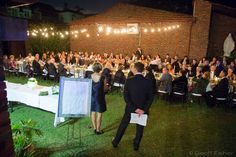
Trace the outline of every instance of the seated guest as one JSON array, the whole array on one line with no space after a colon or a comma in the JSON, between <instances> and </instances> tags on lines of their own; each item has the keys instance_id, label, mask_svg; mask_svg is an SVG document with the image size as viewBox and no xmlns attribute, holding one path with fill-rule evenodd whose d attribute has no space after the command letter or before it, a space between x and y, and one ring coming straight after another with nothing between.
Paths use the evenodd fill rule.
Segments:
<instances>
[{"instance_id":1,"label":"seated guest","mask_svg":"<svg viewBox=\"0 0 236 157\"><path fill-rule=\"evenodd\" d=\"M58 55L55 56L55 61L56 63L60 62L61 57L61 53L60 52L56 54Z\"/></svg>"},{"instance_id":2,"label":"seated guest","mask_svg":"<svg viewBox=\"0 0 236 157\"><path fill-rule=\"evenodd\" d=\"M196 73L196 71L194 72L192 71L192 67L190 65L187 69L188 73L187 72L187 77L195 77Z\"/></svg>"},{"instance_id":3,"label":"seated guest","mask_svg":"<svg viewBox=\"0 0 236 157\"><path fill-rule=\"evenodd\" d=\"M48 74L49 65L50 63L50 59L49 58L47 59L42 71L44 76L47 76Z\"/></svg>"},{"instance_id":4,"label":"seated guest","mask_svg":"<svg viewBox=\"0 0 236 157\"><path fill-rule=\"evenodd\" d=\"M216 75L215 70L216 72L216 66L215 65L211 65L210 70L210 79L214 79L214 78Z\"/></svg>"},{"instance_id":5,"label":"seated guest","mask_svg":"<svg viewBox=\"0 0 236 157\"><path fill-rule=\"evenodd\" d=\"M180 71L180 66L181 68L179 60L177 54L174 58L174 60L172 64L173 69L174 67L174 72L177 73Z\"/></svg>"},{"instance_id":6,"label":"seated guest","mask_svg":"<svg viewBox=\"0 0 236 157\"><path fill-rule=\"evenodd\" d=\"M64 57L63 59L62 57L61 61L58 66L58 72L59 76L67 76L66 62Z\"/></svg>"},{"instance_id":7,"label":"seated guest","mask_svg":"<svg viewBox=\"0 0 236 157\"><path fill-rule=\"evenodd\" d=\"M234 74L236 74L236 66L232 60L230 64L228 67L228 68L232 69Z\"/></svg>"},{"instance_id":8,"label":"seated guest","mask_svg":"<svg viewBox=\"0 0 236 157\"><path fill-rule=\"evenodd\" d=\"M31 64L33 62L34 58L34 55L33 57L31 53L28 53L28 55L25 59L27 63L28 62Z\"/></svg>"},{"instance_id":9,"label":"seated guest","mask_svg":"<svg viewBox=\"0 0 236 157\"><path fill-rule=\"evenodd\" d=\"M66 59L66 63L69 64L73 64L73 60L71 58L69 54Z\"/></svg>"},{"instance_id":10,"label":"seated guest","mask_svg":"<svg viewBox=\"0 0 236 157\"><path fill-rule=\"evenodd\" d=\"M194 85L193 86L192 93L201 94L201 95L205 94L207 86L209 83L209 72L205 72L202 76L203 77L201 77L197 79L198 78L193 78Z\"/></svg>"},{"instance_id":11,"label":"seated guest","mask_svg":"<svg viewBox=\"0 0 236 157\"><path fill-rule=\"evenodd\" d=\"M211 62L208 64L211 66L216 64L217 58L215 57L213 57Z\"/></svg>"},{"instance_id":12,"label":"seated guest","mask_svg":"<svg viewBox=\"0 0 236 157\"><path fill-rule=\"evenodd\" d=\"M171 62L171 58L169 54L166 54L164 61L166 64L170 64Z\"/></svg>"},{"instance_id":13,"label":"seated guest","mask_svg":"<svg viewBox=\"0 0 236 157\"><path fill-rule=\"evenodd\" d=\"M215 73L217 77L218 77L221 71L224 70L224 67L222 63L220 62L222 61L217 60L216 63L216 68Z\"/></svg>"},{"instance_id":14,"label":"seated guest","mask_svg":"<svg viewBox=\"0 0 236 157\"><path fill-rule=\"evenodd\" d=\"M202 73L209 71L210 71L209 61L208 60L204 60L202 68Z\"/></svg>"},{"instance_id":15,"label":"seated guest","mask_svg":"<svg viewBox=\"0 0 236 157\"><path fill-rule=\"evenodd\" d=\"M162 64L161 66L161 59L159 55L157 55L155 59L151 61L150 62L150 67L153 69L151 70L157 71L161 68Z\"/></svg>"},{"instance_id":16,"label":"seated guest","mask_svg":"<svg viewBox=\"0 0 236 157\"><path fill-rule=\"evenodd\" d=\"M184 70L180 70L182 71L179 71L179 77L175 79L172 83L173 90L171 91L176 92L187 93L188 89L187 87L188 83L188 81L186 77L186 72Z\"/></svg>"},{"instance_id":17,"label":"seated guest","mask_svg":"<svg viewBox=\"0 0 236 157\"><path fill-rule=\"evenodd\" d=\"M184 56L184 59L182 60L182 64L185 65L189 64L189 60L187 56Z\"/></svg>"},{"instance_id":18,"label":"seated guest","mask_svg":"<svg viewBox=\"0 0 236 157\"><path fill-rule=\"evenodd\" d=\"M185 71L186 77L188 78L190 74L189 75L189 71L186 65L187 64L183 64L181 68L182 71Z\"/></svg>"},{"instance_id":19,"label":"seated guest","mask_svg":"<svg viewBox=\"0 0 236 157\"><path fill-rule=\"evenodd\" d=\"M196 70L198 66L197 60L195 59L193 59L191 65L191 69L193 76L196 76Z\"/></svg>"},{"instance_id":20,"label":"seated guest","mask_svg":"<svg viewBox=\"0 0 236 157\"><path fill-rule=\"evenodd\" d=\"M146 72L147 72L145 76L145 78L151 81L152 82L153 92L154 94L156 91L156 80L154 75L152 71L152 68L149 66L146 67Z\"/></svg>"},{"instance_id":21,"label":"seated guest","mask_svg":"<svg viewBox=\"0 0 236 157\"><path fill-rule=\"evenodd\" d=\"M134 75L132 71L130 70L128 74L127 79L134 77ZM130 69L133 69L134 67L134 63L131 63L130 65Z\"/></svg>"},{"instance_id":22,"label":"seated guest","mask_svg":"<svg viewBox=\"0 0 236 157\"><path fill-rule=\"evenodd\" d=\"M85 78L91 78L91 75L93 74L93 70L92 66L93 68L93 63L91 63L87 68L85 71Z\"/></svg>"},{"instance_id":23,"label":"seated guest","mask_svg":"<svg viewBox=\"0 0 236 157\"><path fill-rule=\"evenodd\" d=\"M195 78L199 78L202 77L202 69L199 65L196 69L196 73Z\"/></svg>"},{"instance_id":24,"label":"seated guest","mask_svg":"<svg viewBox=\"0 0 236 157\"><path fill-rule=\"evenodd\" d=\"M169 74L171 75L175 75L175 70L171 64L167 64L166 68L167 68Z\"/></svg>"},{"instance_id":25,"label":"seated guest","mask_svg":"<svg viewBox=\"0 0 236 157\"><path fill-rule=\"evenodd\" d=\"M213 90L206 93L206 102L209 107L215 106L214 105L216 98L227 98L228 93L229 89L229 82L226 76L227 76L227 71L225 70L223 70L221 71L219 76L221 80L220 81L214 88L213 86Z\"/></svg>"},{"instance_id":26,"label":"seated guest","mask_svg":"<svg viewBox=\"0 0 236 157\"><path fill-rule=\"evenodd\" d=\"M9 68L9 70L16 70L17 68L17 66L14 55L10 55L10 59L8 64Z\"/></svg>"},{"instance_id":27,"label":"seated guest","mask_svg":"<svg viewBox=\"0 0 236 157\"><path fill-rule=\"evenodd\" d=\"M48 75L50 76L57 77L57 70L55 64L55 60L53 57L50 61L50 64L48 66Z\"/></svg>"},{"instance_id":28,"label":"seated guest","mask_svg":"<svg viewBox=\"0 0 236 157\"><path fill-rule=\"evenodd\" d=\"M41 67L39 63L39 54L36 54L34 59L32 63L33 71L33 73L39 76L40 74L41 76Z\"/></svg>"},{"instance_id":29,"label":"seated guest","mask_svg":"<svg viewBox=\"0 0 236 157\"><path fill-rule=\"evenodd\" d=\"M228 75L227 76L228 80L229 80L233 81L235 77L235 73L234 75L233 70L234 69L228 68L228 72L227 70Z\"/></svg>"},{"instance_id":30,"label":"seated guest","mask_svg":"<svg viewBox=\"0 0 236 157\"><path fill-rule=\"evenodd\" d=\"M123 68L122 64L119 64L118 71L115 73L113 82L114 82L113 86L117 86L124 85L125 84L125 80L126 80L125 76L122 70L123 70Z\"/></svg>"},{"instance_id":31,"label":"seated guest","mask_svg":"<svg viewBox=\"0 0 236 157\"><path fill-rule=\"evenodd\" d=\"M41 58L42 62L46 63L47 59L47 55L48 54L44 53L43 52L42 59Z\"/></svg>"},{"instance_id":32,"label":"seated guest","mask_svg":"<svg viewBox=\"0 0 236 157\"><path fill-rule=\"evenodd\" d=\"M160 84L158 88L159 91L164 91L168 93L171 93L172 89L172 77L169 73L168 69L165 67L162 69L162 75L160 79Z\"/></svg>"}]
</instances>

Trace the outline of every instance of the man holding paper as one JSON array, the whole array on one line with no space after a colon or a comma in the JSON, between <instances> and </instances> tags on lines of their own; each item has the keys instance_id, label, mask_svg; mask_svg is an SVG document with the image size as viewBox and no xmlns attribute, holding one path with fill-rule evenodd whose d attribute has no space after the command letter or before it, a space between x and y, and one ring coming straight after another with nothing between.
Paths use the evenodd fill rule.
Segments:
<instances>
[{"instance_id":1,"label":"man holding paper","mask_svg":"<svg viewBox=\"0 0 236 157\"><path fill-rule=\"evenodd\" d=\"M124 89L124 97L126 104L125 112L115 137L112 142L113 147L117 147L129 123L136 123L136 134L135 138L133 142L134 150L138 150L139 148L140 142L143 135L143 130L147 119L147 115L150 107L152 103L154 95L153 94L152 87L152 83L151 81L146 79L142 74L143 70L144 70L144 66L141 62L137 62L131 70L135 76L127 80ZM132 117L131 119L131 115L132 113Z\"/></svg>"}]
</instances>

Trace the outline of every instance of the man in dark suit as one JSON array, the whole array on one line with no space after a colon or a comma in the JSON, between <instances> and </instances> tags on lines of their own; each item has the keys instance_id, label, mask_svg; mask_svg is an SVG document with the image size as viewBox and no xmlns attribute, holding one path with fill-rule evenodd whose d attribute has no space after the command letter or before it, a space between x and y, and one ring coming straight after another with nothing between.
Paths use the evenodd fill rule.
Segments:
<instances>
[{"instance_id":1,"label":"man in dark suit","mask_svg":"<svg viewBox=\"0 0 236 157\"><path fill-rule=\"evenodd\" d=\"M41 67L39 63L39 54L37 54L36 53L35 58L32 63L33 71L33 73L39 76L41 75Z\"/></svg>"},{"instance_id":2,"label":"man in dark suit","mask_svg":"<svg viewBox=\"0 0 236 157\"><path fill-rule=\"evenodd\" d=\"M219 83L214 87L212 91L206 93L205 98L206 96L206 102L209 107L215 106L214 105L216 97L217 98L227 98L229 89L229 82L226 76L227 76L227 70L222 70L219 75L219 76L221 79Z\"/></svg>"},{"instance_id":3,"label":"man in dark suit","mask_svg":"<svg viewBox=\"0 0 236 157\"><path fill-rule=\"evenodd\" d=\"M152 83L151 81L146 79L142 74L143 70L144 70L144 66L142 63L139 62L135 63L134 68L131 69L135 76L129 79L127 79L124 89L124 97L126 104L125 112L115 137L112 142L113 147L117 147L129 123L131 118L131 113L136 113L140 115L144 114L148 114L149 109L152 103L153 99ZM143 132L144 126L143 126L136 124L136 134L135 138L133 142L134 148L134 150L138 150L141 139L143 135Z\"/></svg>"}]
</instances>

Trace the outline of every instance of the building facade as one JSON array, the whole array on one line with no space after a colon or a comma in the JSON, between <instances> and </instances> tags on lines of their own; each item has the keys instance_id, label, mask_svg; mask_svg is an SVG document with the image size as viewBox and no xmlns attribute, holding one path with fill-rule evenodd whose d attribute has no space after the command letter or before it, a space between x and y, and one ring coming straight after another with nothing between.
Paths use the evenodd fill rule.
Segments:
<instances>
[{"instance_id":1,"label":"building facade","mask_svg":"<svg viewBox=\"0 0 236 157\"><path fill-rule=\"evenodd\" d=\"M218 55L222 55L222 50L223 40L227 35L220 36L223 29L225 34L232 33L235 35L234 31L235 26L234 22L236 19L228 14L227 12L223 15L216 15L220 13L215 13L216 8L223 8L225 7L203 0L194 0L194 8L193 15L183 14L154 9L121 3L115 5L111 8L102 13L70 23L70 30L78 33L71 37L70 41L72 50L80 51L97 52L101 53L106 52L129 54L134 53L139 45L143 49L145 54L149 54L153 56L157 54L164 55L168 53L171 55L177 55L181 57L186 56L193 58L199 59L206 56ZM128 31L130 25L136 25L137 33L121 33L122 29ZM223 19L227 22L227 29L225 29L218 24ZM219 40L215 38L216 36L223 39ZM236 9L231 8L232 12Z\"/></svg>"}]
</instances>

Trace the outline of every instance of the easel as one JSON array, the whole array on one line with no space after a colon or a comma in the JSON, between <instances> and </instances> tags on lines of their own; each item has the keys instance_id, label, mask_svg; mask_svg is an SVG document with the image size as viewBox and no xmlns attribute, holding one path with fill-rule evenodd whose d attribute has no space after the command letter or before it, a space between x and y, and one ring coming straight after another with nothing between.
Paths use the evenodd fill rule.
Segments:
<instances>
[{"instance_id":1,"label":"easel","mask_svg":"<svg viewBox=\"0 0 236 157\"><path fill-rule=\"evenodd\" d=\"M68 142L71 141L77 141L75 140L79 139L79 144L81 147L82 143L81 136L82 138L81 133L81 125L79 125L79 137L75 137L75 131L74 127L75 129L75 123L80 119L78 118L70 118L70 119L67 126L68 126L67 129L67 140L66 144L69 145L69 143L71 146L71 143Z\"/></svg>"}]
</instances>

